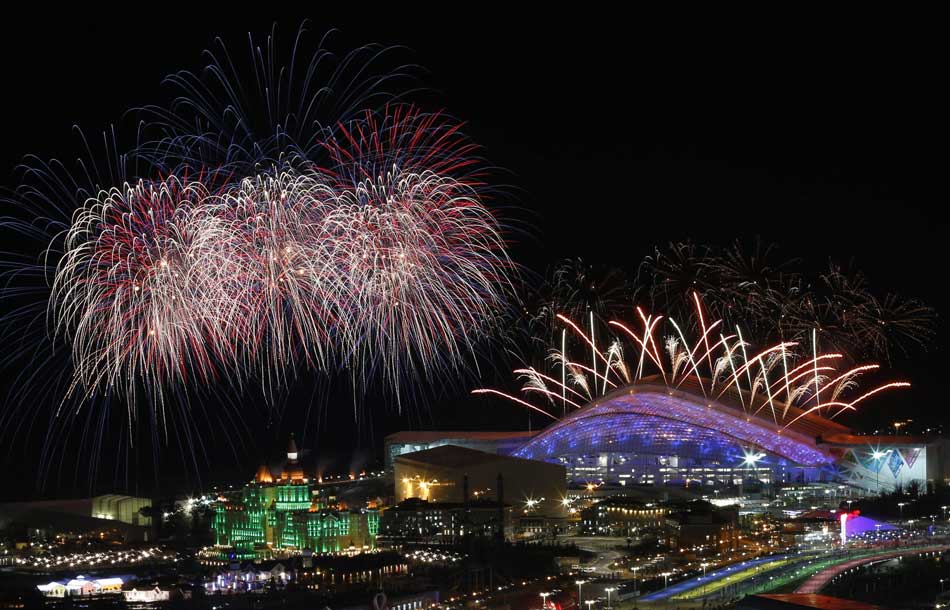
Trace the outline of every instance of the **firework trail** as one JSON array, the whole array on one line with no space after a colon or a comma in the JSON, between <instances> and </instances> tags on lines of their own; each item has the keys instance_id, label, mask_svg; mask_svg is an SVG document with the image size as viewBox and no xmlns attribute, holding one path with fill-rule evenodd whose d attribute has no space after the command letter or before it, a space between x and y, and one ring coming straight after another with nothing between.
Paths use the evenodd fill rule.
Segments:
<instances>
[{"instance_id":1,"label":"firework trail","mask_svg":"<svg viewBox=\"0 0 950 610\"><path fill-rule=\"evenodd\" d=\"M0 356L0 365L11 374L0 412L0 435L11 457L37 450L37 485L46 485L51 477L91 481L99 467L110 460L103 452L113 437L121 448L114 462L117 482L124 471L127 487L129 471L119 466L137 460L141 449L151 443L153 452L171 445L196 472L198 461L207 458L198 428L199 421L222 434L229 444L248 435L228 391L213 397L220 408L203 409L207 396L204 387L192 382L187 393L175 393L175 400L163 405L141 387L124 400L115 400L121 389L88 392L79 379L82 362L76 362L72 346L54 322L57 302L51 300L52 283L65 256L67 239L75 219L88 212L96 202L123 205L118 201L129 196L125 203L136 203L132 195L144 197L154 185L156 201L161 203L158 219L160 225L171 219L162 215L186 182L201 191L201 181L168 180L163 193L157 182L143 182L139 191L132 187L111 190L111 185L138 184L132 177L143 170L133 155L119 153L123 148L114 130L103 134L101 146L79 134L81 147L75 165L29 157L20 168L22 183L14 192L0 192L8 214L0 219L7 249L2 258L0 297L5 307L0 333L6 348ZM92 375L106 375L108 359L99 356L96 369L84 369ZM71 461L59 459L68 446L89 459ZM128 221L141 221L132 211ZM158 453L152 453L153 463L158 464ZM86 322L104 322L92 316Z\"/></svg>"},{"instance_id":2,"label":"firework trail","mask_svg":"<svg viewBox=\"0 0 950 610\"><path fill-rule=\"evenodd\" d=\"M238 351L240 363L254 370L269 366L280 377L300 359L318 370L326 369L332 352L331 344L340 313L347 305L340 302L341 288L334 260L335 244L325 238L323 227L327 216L340 197L322 176L312 172L284 171L244 178L237 186L207 203L203 218L210 228L222 220L226 228L217 240L225 245L226 257L222 262L227 269L223 274L227 288L222 300L210 303L235 322L245 344Z\"/></svg>"},{"instance_id":3,"label":"firework trail","mask_svg":"<svg viewBox=\"0 0 950 610\"><path fill-rule=\"evenodd\" d=\"M821 349L842 352L854 362L867 358L889 361L930 345L935 333L935 311L918 300L874 293L861 272L831 263L825 273L802 272L802 260L780 258L776 245L767 245L757 239L750 246L737 242L725 249L691 243L672 243L644 258L631 278L618 266L590 266L571 259L555 267L541 286L524 291L528 321L525 332L528 338L547 344L556 342L560 328L557 313L579 322L591 311L602 324L623 317L635 303L644 303L688 325L691 332L702 333L702 322L695 314L694 292L698 294L712 317L722 319L724 328L739 328L765 342L797 341L808 342L816 328Z\"/></svg>"},{"instance_id":4,"label":"firework trail","mask_svg":"<svg viewBox=\"0 0 950 610\"><path fill-rule=\"evenodd\" d=\"M212 48L205 51L206 64L197 72L182 70L167 76L164 82L175 95L171 105L146 105L135 114L146 125L144 141L137 147L136 154L164 172L176 172L183 162L195 167L226 167L243 177L253 175L259 167L281 166L289 160L321 161L328 128L359 117L366 111L403 98L415 92L421 67L405 60L404 48L369 44L354 49L336 48L337 31L331 30L314 40L305 21L289 40L279 37L276 24L262 42L249 34L243 54L217 37Z\"/></svg>"},{"instance_id":5,"label":"firework trail","mask_svg":"<svg viewBox=\"0 0 950 610\"><path fill-rule=\"evenodd\" d=\"M839 369L845 359L841 353L819 353L815 339L809 344L787 341L757 349L744 340L740 329L734 334L719 334L720 320L709 320L697 292L689 297L694 306L693 323L684 327L700 329L691 340L673 318L666 318L670 333L664 338L659 337L658 322L663 316L646 315L638 308L642 325L628 324L613 320L608 325L622 331L621 336L632 341L637 365L629 367L616 340L611 342L606 354L596 349L592 340L578 325L565 316L559 316L567 331L575 336L584 353L594 347L589 367L571 361L564 344L549 357L555 367L550 376L533 369L517 369L514 373L527 380L522 390L524 398L495 390L479 389L473 393L498 395L554 419L559 419L546 408L555 405L554 399L569 394L587 399L581 403L569 400L561 402L576 409L615 388L644 380L676 389L685 386L702 394L707 400L734 399L749 416L768 417L784 429L813 412L831 419L858 408L863 401L883 391L907 387L909 383L902 381L885 382L849 400L844 396L857 388L859 376L879 369L876 363ZM601 387L564 372L572 367L594 373L598 360L604 363ZM548 399L547 405L537 405L528 400L534 394ZM657 343L666 345L666 365ZM643 367L651 362L656 372Z\"/></svg>"},{"instance_id":6,"label":"firework trail","mask_svg":"<svg viewBox=\"0 0 950 610\"><path fill-rule=\"evenodd\" d=\"M346 326L341 335L346 357L362 369L379 366L395 382L404 366L415 360L424 372L439 372L456 367L473 348L478 337L495 325L511 297L514 266L508 257L501 224L485 201L492 194L481 179L485 169L473 155L475 148L459 131L459 124L439 114L429 114L410 107L387 107L380 117L368 112L362 120L340 126L337 136L327 144L333 166L325 170L342 195L325 220L323 240L335 244L335 259L350 305Z\"/></svg>"},{"instance_id":7,"label":"firework trail","mask_svg":"<svg viewBox=\"0 0 950 610\"><path fill-rule=\"evenodd\" d=\"M646 258L639 267L637 295L657 308L682 319L689 319L694 306L689 295L698 292L707 308L728 327L740 326L766 341L810 341L813 330L818 328L818 341L825 349L843 352L854 361L869 357L890 360L899 355L906 355L916 348L926 348L935 334L935 311L915 299L906 299L890 294L883 299L872 293L862 273L831 264L828 271L815 277L795 270L800 261L778 259L775 245L767 246L756 240L751 248L743 248L739 242L723 250L686 243L674 243Z\"/></svg>"},{"instance_id":8,"label":"firework trail","mask_svg":"<svg viewBox=\"0 0 950 610\"><path fill-rule=\"evenodd\" d=\"M215 337L219 321L212 318L214 312L193 307L193 294L206 290L204 270L219 268L212 259L216 250L200 231L195 231L194 208L208 196L203 181L187 182L172 178L159 183L139 183L101 193L77 211L65 241L66 249L54 279L51 305L61 330L70 335L78 382L89 390L135 383L139 376L160 381L194 371L207 380L210 376L210 353L215 349L206 338Z\"/></svg>"}]
</instances>

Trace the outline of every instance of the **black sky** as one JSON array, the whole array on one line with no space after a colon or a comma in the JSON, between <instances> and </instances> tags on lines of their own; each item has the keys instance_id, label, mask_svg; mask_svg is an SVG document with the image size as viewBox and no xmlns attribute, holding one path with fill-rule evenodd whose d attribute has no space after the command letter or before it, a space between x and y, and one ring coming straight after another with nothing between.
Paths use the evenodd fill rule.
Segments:
<instances>
[{"instance_id":1,"label":"black sky","mask_svg":"<svg viewBox=\"0 0 950 610\"><path fill-rule=\"evenodd\" d=\"M633 267L653 246L684 239L722 245L759 236L818 269L830 258L857 263L875 288L924 299L942 314L948 309L944 286L948 224L945 218L945 64L931 35L887 19L873 25L810 15L802 23L761 15L686 22L684 15L537 14L520 18L497 10L468 15L420 8L389 14L369 8L354 15L328 14L323 4L313 14L275 15L259 10L117 13L4 20L0 42L4 82L0 182L13 186L13 165L27 152L56 157L72 150L70 128L77 123L90 132L103 128L131 107L167 99L160 79L172 70L201 68L201 52L218 34L243 53L248 30L262 37L275 20L288 37L306 16L314 32L340 27L343 45L373 42L407 45L411 57L428 71L423 83L439 94L427 97L468 122L467 130L492 162L505 169L534 235L515 245L516 259L538 271L563 256ZM933 350L895 365L916 384L898 400L870 407L861 425L872 426L900 412L943 421L946 355L942 326ZM321 429L307 429L307 443L327 449L379 451L383 433L410 425L404 416L378 416L355 427L349 404L331 404ZM525 426L520 412L486 416L486 404L472 402L461 392L411 420L432 427ZM262 430L235 470L245 469L289 430L300 428L307 397L293 395L287 417ZM201 466L204 478L228 470L230 456L212 443L212 461ZM34 473L29 449L10 466L26 478ZM72 493L69 480L54 482L46 493ZM166 476L178 476L173 459Z\"/></svg>"}]
</instances>

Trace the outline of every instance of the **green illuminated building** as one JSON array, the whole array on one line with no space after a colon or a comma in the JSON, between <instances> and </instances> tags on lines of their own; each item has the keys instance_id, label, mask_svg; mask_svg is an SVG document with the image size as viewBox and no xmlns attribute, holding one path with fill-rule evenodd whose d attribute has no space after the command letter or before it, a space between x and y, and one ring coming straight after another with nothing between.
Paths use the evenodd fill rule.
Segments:
<instances>
[{"instance_id":1,"label":"green illuminated building","mask_svg":"<svg viewBox=\"0 0 950 610\"><path fill-rule=\"evenodd\" d=\"M324 506L314 491L299 462L295 440L291 437L285 465L276 481L266 466L261 467L252 481L241 490L240 497L217 505L213 525L216 546L220 548L224 556L232 555L238 558L266 558L276 553L309 550L315 553L335 553L351 548L374 548L379 526L379 513L371 509L348 510Z\"/></svg>"}]
</instances>

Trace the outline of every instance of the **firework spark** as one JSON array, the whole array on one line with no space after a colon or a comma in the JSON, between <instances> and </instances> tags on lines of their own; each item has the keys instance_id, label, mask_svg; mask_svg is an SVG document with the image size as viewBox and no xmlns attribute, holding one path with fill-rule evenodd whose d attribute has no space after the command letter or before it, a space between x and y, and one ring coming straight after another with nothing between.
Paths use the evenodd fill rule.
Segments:
<instances>
[{"instance_id":1,"label":"firework spark","mask_svg":"<svg viewBox=\"0 0 950 610\"><path fill-rule=\"evenodd\" d=\"M842 352L853 362L866 358L890 360L929 345L935 333L935 311L919 301L890 294L882 297L871 290L863 273L831 263L826 273L810 274L801 271L801 260L778 258L778 247L755 240L750 247L737 241L729 248L717 248L689 243L672 243L644 258L632 279L620 267L588 266L574 259L555 266L545 281L523 289L527 321L523 330L530 340L544 344L555 343L562 326L558 314L585 325L590 311L601 324L623 317L634 303L648 303L651 308L690 325L689 332L704 333L704 319L695 315L694 294L698 294L712 317L722 319L724 328L742 327L743 331L766 342L796 341L802 343L811 342L813 330L822 349Z\"/></svg>"},{"instance_id":2,"label":"firework spark","mask_svg":"<svg viewBox=\"0 0 950 610\"><path fill-rule=\"evenodd\" d=\"M719 341L711 341L710 334L722 324L722 320L708 321L702 302L694 291L690 298L694 306L694 323L685 327L698 329L697 336L691 341L674 319L666 318L671 331L664 342L668 361L666 365L654 338L658 321L664 316L645 315L640 309L642 328L612 320L609 325L623 331L622 336L632 339L636 365L628 366L623 360L624 354L616 341L610 343L606 355L594 348L589 367L570 361L565 348L553 351L549 359L562 367L566 365L592 373L598 361L607 362L600 387L570 376L559 382L555 377L530 369L516 370L519 375L530 374L524 389L525 399L494 391L490 392L557 419L547 410L526 400L532 393L549 399L571 393L580 397L579 387L590 401L614 388L647 379L660 380L669 388L676 389L685 385L697 388L708 399L734 398L748 416L768 417L784 429L812 412L831 418L856 409L865 400L883 391L910 386L906 381L891 381L879 385L850 400L842 397L854 390L861 375L879 369L877 364L867 364L840 371L834 364L844 359L841 353L819 353L815 344L801 345L791 340L755 350L743 340L741 329L734 335L719 334ZM595 344L570 318L558 316L562 323L581 339L582 350L586 352ZM571 407L582 408L577 402L565 401ZM656 373L644 367L651 362ZM822 401L822 394L829 394L830 400Z\"/></svg>"}]
</instances>

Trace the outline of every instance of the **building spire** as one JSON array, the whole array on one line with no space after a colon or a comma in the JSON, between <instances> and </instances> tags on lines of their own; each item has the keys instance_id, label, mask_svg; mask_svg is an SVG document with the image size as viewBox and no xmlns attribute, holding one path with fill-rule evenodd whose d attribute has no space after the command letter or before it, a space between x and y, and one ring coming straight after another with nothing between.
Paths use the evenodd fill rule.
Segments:
<instances>
[{"instance_id":1,"label":"building spire","mask_svg":"<svg viewBox=\"0 0 950 610\"><path fill-rule=\"evenodd\" d=\"M298 450L297 446L295 442L294 433L291 433L290 435L287 452L287 456L288 460L292 461L296 461L298 458Z\"/></svg>"}]
</instances>

